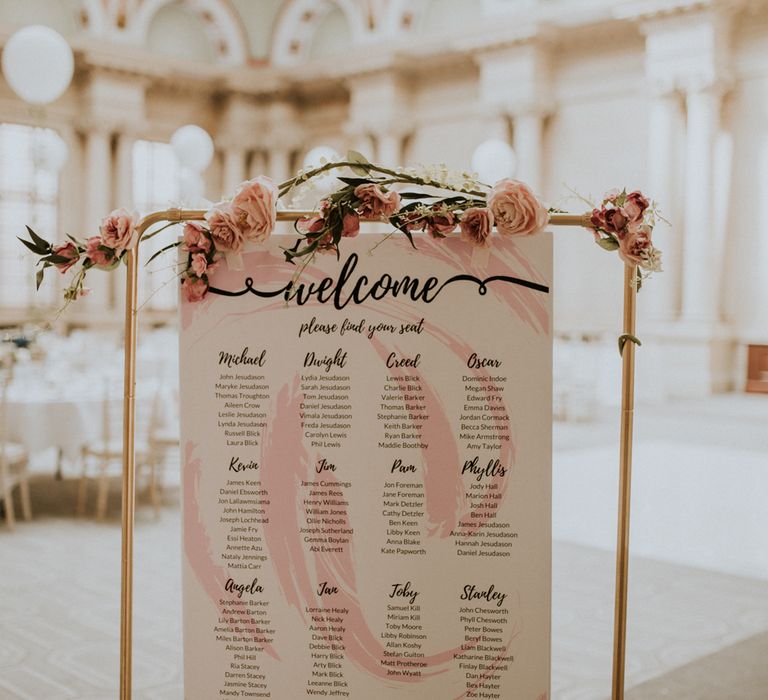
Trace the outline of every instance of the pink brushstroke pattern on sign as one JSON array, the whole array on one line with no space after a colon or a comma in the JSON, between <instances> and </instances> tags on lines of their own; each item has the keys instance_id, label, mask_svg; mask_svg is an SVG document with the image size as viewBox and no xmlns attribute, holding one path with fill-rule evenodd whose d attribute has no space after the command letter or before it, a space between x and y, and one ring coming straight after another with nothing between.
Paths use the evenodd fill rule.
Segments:
<instances>
[{"instance_id":1,"label":"pink brushstroke pattern on sign","mask_svg":"<svg viewBox=\"0 0 768 700\"><path fill-rule=\"evenodd\" d=\"M342 552L317 552L308 556L299 531L300 525L306 515L296 496L297 484L314 479L311 463L302 444L300 432L296 434L299 406L303 398L296 378L291 386L285 386L280 390L274 415L262 452L262 485L269 491L272 501L270 521L265 527L266 539L274 566L287 601L305 619L305 609L322 608L327 616L330 608L348 607L344 636L345 656L369 674L392 683L421 683L433 676L451 670L450 664L455 654L472 649L478 641L467 643L423 658L425 666L420 677L392 677L387 675L387 666L381 662L402 659L387 653L370 628L358 595L354 562L354 547L351 542L342 548ZM310 556L314 561L315 578L338 590L328 607L324 599L317 595L310 582ZM512 639L520 632L516 624L500 656L504 656ZM330 473L323 478L328 484L339 483ZM347 514L340 529L351 527Z\"/></svg>"},{"instance_id":2,"label":"pink brushstroke pattern on sign","mask_svg":"<svg viewBox=\"0 0 768 700\"><path fill-rule=\"evenodd\" d=\"M201 517L198 500L199 486L202 470L202 461L198 458L194 458L195 443L188 441L184 448L183 481L184 515L184 550L188 563L195 573L200 584L221 615L225 615L227 593L224 588L229 576L223 567L215 564L211 541ZM237 623L255 639L261 638L265 635L254 618L240 617ZM277 661L281 658L270 643L263 643L264 650Z\"/></svg>"},{"instance_id":3,"label":"pink brushstroke pattern on sign","mask_svg":"<svg viewBox=\"0 0 768 700\"><path fill-rule=\"evenodd\" d=\"M297 376L279 390L270 412L271 420L262 440L261 481L270 494L269 522L264 527L266 545L286 602L306 621L306 608L322 609L327 617L331 608L348 608L344 637L347 657L360 668L396 689L402 683L422 682L450 670L455 654L474 648L475 641L427 657L423 677L388 677L384 660L398 658L386 653L370 628L360 601L355 572L354 542L349 542L340 553L307 552L299 532L307 517L298 497L301 482L314 479L313 463L304 446L298 407L303 398ZM425 408L430 416L422 428L421 439L433 447L423 451L428 537L447 538L457 525L466 530L481 528L495 512L484 509L483 516L471 519L460 470L445 468L458 463L458 446L439 392L420 371L409 368L408 373L417 376L425 395ZM539 282L543 279L518 252L494 251L480 265L473 261L470 249L461 244L454 246L424 238L419 240L420 253L482 279L494 275L510 274L510 266L524 269L520 275ZM488 291L538 334L549 330L549 314L537 291L500 281L488 284ZM187 555L210 598L217 602L226 573L214 564L210 543L199 516L187 531ZM247 269L259 269L258 289L278 289L289 281L292 270L269 250L247 254ZM444 329L430 324L425 331L463 362L472 351L469 344ZM413 304L389 298L377 303L377 312L386 317L412 323L421 317L413 311ZM282 296L241 311L222 315L216 325L234 317L288 311ZM197 513L197 504L188 480L193 477L195 492L200 470L199 460L191 460L190 446L185 473L186 513ZM226 289L242 289L243 271L223 270L216 273L215 286ZM504 649L477 681L485 680L501 663L512 641L520 632L520 620L515 619ZM508 423L499 457L511 468L514 462L515 449ZM338 590L332 602L317 596L313 581L322 580ZM194 322L198 305L182 304L182 323L185 328ZM369 343L381 359L394 349L375 337ZM491 378L486 369L472 369L474 375L491 395ZM319 281L327 274L311 268L304 271L305 280ZM502 498L506 495L506 478L492 478ZM398 380L401 393L406 393L405 380ZM314 308L319 304L313 299L305 307ZM455 698L466 698L472 687ZM267 650L277 659L277 653L271 647ZM345 515L345 528L351 526ZM547 700L545 693L537 700ZM215 326L204 333L215 332Z\"/></svg>"}]
</instances>

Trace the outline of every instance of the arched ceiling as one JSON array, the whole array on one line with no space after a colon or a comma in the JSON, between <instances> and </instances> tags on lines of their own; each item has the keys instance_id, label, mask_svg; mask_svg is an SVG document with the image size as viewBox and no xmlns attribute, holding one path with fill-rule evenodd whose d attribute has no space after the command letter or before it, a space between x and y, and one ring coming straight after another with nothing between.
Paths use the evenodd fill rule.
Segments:
<instances>
[{"instance_id":1,"label":"arched ceiling","mask_svg":"<svg viewBox=\"0 0 768 700\"><path fill-rule=\"evenodd\" d=\"M53 27L66 36L81 32L112 42L144 47L149 51L192 61L230 65L245 65L251 63L271 63L277 65L296 65L313 58L342 54L347 47L387 42L393 39L429 33L433 36L463 27L474 18L512 8L535 4L538 0L23 0L0 0L0 26L12 27L41 22Z\"/></svg>"}]
</instances>

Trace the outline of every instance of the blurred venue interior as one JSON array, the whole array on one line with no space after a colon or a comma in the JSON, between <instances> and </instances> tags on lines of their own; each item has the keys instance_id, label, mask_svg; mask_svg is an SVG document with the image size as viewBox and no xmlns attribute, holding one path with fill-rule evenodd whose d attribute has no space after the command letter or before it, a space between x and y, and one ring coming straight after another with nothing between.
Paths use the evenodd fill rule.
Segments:
<instances>
[{"instance_id":1,"label":"blurred venue interior","mask_svg":"<svg viewBox=\"0 0 768 700\"><path fill-rule=\"evenodd\" d=\"M387 166L438 163L488 177L515 176L530 184L552 206L580 214L616 184L652 195L668 222L653 233L664 254L664 271L649 278L639 293L636 420L629 606L628 699L755 700L768 697L768 508L768 237L761 222L768 185L768 3L756 0L99 0L0 0L0 48L21 27L44 24L61 34L74 52L74 77L62 96L43 106L30 104L0 78L0 321L3 423L0 437L7 445L0 525L0 698L114 698L117 678L123 274L94 272L88 279L92 292L59 315L64 278L51 269L37 292L33 257L17 242L28 224L50 239L96 234L101 218L118 206L144 213L175 206L205 207L259 173L281 182L298 169L353 148ZM555 230L553 699L602 700L610 695L617 474L622 269L579 228ZM172 261L162 256L142 269L138 400L139 502L137 530L135 698L182 698L179 583L152 575L179 555L177 284ZM186 132L186 162L170 138L189 123L206 131ZM162 246L162 233L143 252L145 259Z\"/></svg>"}]
</instances>

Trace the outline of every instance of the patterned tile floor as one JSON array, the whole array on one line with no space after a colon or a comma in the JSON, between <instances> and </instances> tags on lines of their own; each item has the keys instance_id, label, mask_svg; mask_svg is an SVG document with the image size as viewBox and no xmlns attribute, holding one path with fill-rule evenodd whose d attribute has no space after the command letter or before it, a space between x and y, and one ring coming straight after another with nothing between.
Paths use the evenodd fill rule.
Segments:
<instances>
[{"instance_id":1,"label":"patterned tile floor","mask_svg":"<svg viewBox=\"0 0 768 700\"><path fill-rule=\"evenodd\" d=\"M55 516L19 526L14 534L0 530L0 698L32 700L103 700L116 697L120 537L116 519L101 525ZM768 630L768 583L636 558L632 562L628 687L638 685ZM613 555L609 552L557 542L554 551L553 700L600 700L609 696L611 652ZM182 696L180 680L179 529L178 510L167 507L159 523L142 511L136 535L135 664L135 697L150 700L179 700ZM768 687L763 685L757 694L740 694L739 700L768 698Z\"/></svg>"},{"instance_id":2,"label":"patterned tile floor","mask_svg":"<svg viewBox=\"0 0 768 700\"><path fill-rule=\"evenodd\" d=\"M21 523L13 534L0 524L0 700L104 700L117 697L120 533L117 497L112 500L110 519L103 524L71 518L75 482L39 478L33 491L36 518L31 524ZM762 700L768 699L768 680L764 661L768 652L768 580L733 575L636 556L631 563L627 681L627 700L653 700L672 696L677 700ZM582 426L559 426L555 436L555 503L564 515L555 514L555 534L573 541L555 541L553 568L553 700L606 700L610 693L614 559L611 551L590 545L590 528L613 527L613 513L601 509L601 501L616 501L612 481L603 480L600 492L586 482L614 468L613 418ZM643 506L643 492L672 470L666 460L672 450L685 469L702 464L702 474L713 476L709 489L700 489L699 499L723 494L718 465L727 466L726 473L752 479L743 488L762 492L766 434L749 401L708 413L711 403L675 422L660 414L637 421L645 440L638 445L640 463L637 473L637 524L653 524L652 505ZM140 507L136 533L134 697L146 700L181 700L179 511L169 504L157 523L148 507ZM747 532L750 508L739 510L739 500L731 500L727 509L717 512L727 533L730 522ZM592 522L579 531L579 520Z\"/></svg>"}]
</instances>

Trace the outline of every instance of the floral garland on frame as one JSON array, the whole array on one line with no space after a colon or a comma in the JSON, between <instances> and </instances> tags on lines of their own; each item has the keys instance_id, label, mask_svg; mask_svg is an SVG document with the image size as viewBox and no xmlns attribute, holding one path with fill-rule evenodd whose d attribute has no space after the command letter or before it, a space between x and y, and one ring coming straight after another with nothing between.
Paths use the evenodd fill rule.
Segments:
<instances>
[{"instance_id":1,"label":"floral garland on frame","mask_svg":"<svg viewBox=\"0 0 768 700\"><path fill-rule=\"evenodd\" d=\"M340 185L321 199L317 213L294 223L298 236L295 245L283 251L288 262L302 261L296 276L319 254L340 254L342 239L358 236L362 220L385 222L404 234L415 248L412 232L422 231L438 241L458 232L461 239L478 248L491 247L493 228L501 237L533 235L546 227L553 209L547 209L525 183L505 178L492 186L484 185L468 173L451 173L444 165L421 169L392 169L368 162L361 154L351 151L345 161L328 163L303 172L277 186L264 175L242 183L231 199L217 203L205 215L205 222L186 222L181 239L163 247L151 259L180 245L186 256L179 272L183 294L190 303L204 299L209 289L209 276L225 256L239 255L246 242L263 243L271 234L276 224L278 201L313 183L333 170L343 170L335 176ZM53 266L63 274L75 267L74 277L64 293L65 304L89 293L84 280L89 269L113 270L138 241L137 216L120 208L103 219L98 234L83 240L70 235L64 244L52 245L27 226L30 239L20 241L38 257L37 288L42 283L46 269ZM624 262L637 266L639 271L652 272L661 270L661 252L652 244L652 232L659 215L657 209L640 191L607 193L599 206L593 206L588 225L598 245L607 250L616 251ZM144 241L178 222L173 222L142 236Z\"/></svg>"}]
</instances>

